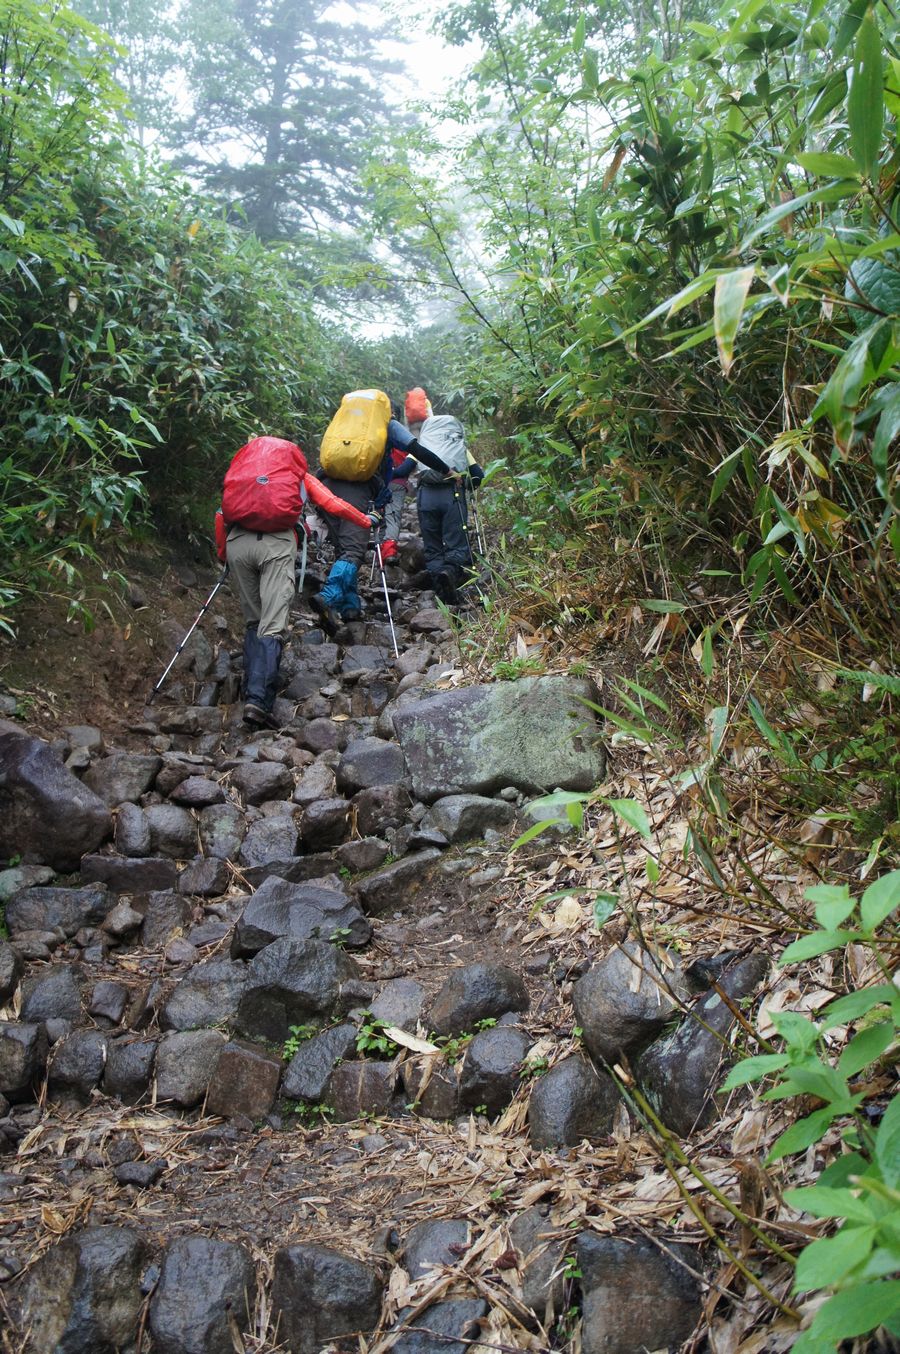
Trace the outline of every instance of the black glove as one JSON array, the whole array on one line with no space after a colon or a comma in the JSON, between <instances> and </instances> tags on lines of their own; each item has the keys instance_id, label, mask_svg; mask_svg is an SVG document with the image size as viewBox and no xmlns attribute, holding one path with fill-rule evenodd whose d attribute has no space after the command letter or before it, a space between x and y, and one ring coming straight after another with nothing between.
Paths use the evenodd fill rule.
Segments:
<instances>
[{"instance_id":1,"label":"black glove","mask_svg":"<svg viewBox=\"0 0 900 1354\"><path fill-rule=\"evenodd\" d=\"M478 488L485 477L485 472L477 463L473 462L468 466L468 474L474 488Z\"/></svg>"},{"instance_id":2,"label":"black glove","mask_svg":"<svg viewBox=\"0 0 900 1354\"><path fill-rule=\"evenodd\" d=\"M371 529L377 530L380 529L384 522L383 514L378 511L373 509L369 514L369 520Z\"/></svg>"}]
</instances>

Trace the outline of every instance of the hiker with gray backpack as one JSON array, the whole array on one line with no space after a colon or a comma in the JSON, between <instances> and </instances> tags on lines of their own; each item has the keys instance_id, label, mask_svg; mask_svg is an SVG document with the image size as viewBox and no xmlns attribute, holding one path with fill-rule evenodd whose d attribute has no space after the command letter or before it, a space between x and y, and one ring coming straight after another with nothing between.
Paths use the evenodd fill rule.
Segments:
<instances>
[{"instance_id":1,"label":"hiker with gray backpack","mask_svg":"<svg viewBox=\"0 0 900 1354\"><path fill-rule=\"evenodd\" d=\"M394 471L392 451L399 450L426 466L439 482L448 477L448 466L417 439L394 417L389 397L381 390L363 390L347 393L321 440L319 480L330 492L363 513L371 502L377 512L391 500L390 482ZM325 628L333 634L341 623L360 619L362 607L358 591L358 574L368 546L368 532L350 521L326 511L330 539L337 556L323 588L311 600Z\"/></svg>"},{"instance_id":2,"label":"hiker with gray backpack","mask_svg":"<svg viewBox=\"0 0 900 1354\"><path fill-rule=\"evenodd\" d=\"M476 489L484 477L484 472L467 450L463 426L457 418L447 415L432 415L423 422L420 435L450 469L450 478L436 474L429 468L424 469L420 478L417 500L418 516L429 578L436 596L447 605L456 605L460 601L458 590L472 569L473 557L468 536L468 515L467 488Z\"/></svg>"}]
</instances>

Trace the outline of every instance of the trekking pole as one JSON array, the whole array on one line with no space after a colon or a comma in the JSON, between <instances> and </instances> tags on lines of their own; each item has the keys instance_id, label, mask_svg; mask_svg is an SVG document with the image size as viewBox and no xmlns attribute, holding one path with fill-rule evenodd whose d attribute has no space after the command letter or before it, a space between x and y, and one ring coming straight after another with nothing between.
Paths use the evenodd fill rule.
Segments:
<instances>
[{"instance_id":1,"label":"trekking pole","mask_svg":"<svg viewBox=\"0 0 900 1354\"><path fill-rule=\"evenodd\" d=\"M300 523L302 527L301 562L299 577L296 586L297 593L301 595L303 588L307 569L308 557L308 532L304 523Z\"/></svg>"},{"instance_id":2,"label":"trekking pole","mask_svg":"<svg viewBox=\"0 0 900 1354\"><path fill-rule=\"evenodd\" d=\"M399 658L399 653L391 608L388 587L381 552L380 544L376 538L375 545L375 555L380 569L391 634L395 657Z\"/></svg>"},{"instance_id":3,"label":"trekking pole","mask_svg":"<svg viewBox=\"0 0 900 1354\"><path fill-rule=\"evenodd\" d=\"M154 698L160 690L168 674L174 665L203 616L208 609L217 593L225 581L228 574L228 565L226 564L221 575L188 631L183 638L171 660L150 693L147 704L152 704Z\"/></svg>"},{"instance_id":4,"label":"trekking pole","mask_svg":"<svg viewBox=\"0 0 900 1354\"><path fill-rule=\"evenodd\" d=\"M477 494L473 485L471 497L472 514L479 551L483 558L486 558L486 551L485 540L482 529L481 519L477 509Z\"/></svg>"},{"instance_id":5,"label":"trekking pole","mask_svg":"<svg viewBox=\"0 0 900 1354\"><path fill-rule=\"evenodd\" d=\"M463 511L458 479L454 481L454 496L460 517L461 527L464 535L469 561L470 568L474 565L474 560L466 517Z\"/></svg>"}]
</instances>

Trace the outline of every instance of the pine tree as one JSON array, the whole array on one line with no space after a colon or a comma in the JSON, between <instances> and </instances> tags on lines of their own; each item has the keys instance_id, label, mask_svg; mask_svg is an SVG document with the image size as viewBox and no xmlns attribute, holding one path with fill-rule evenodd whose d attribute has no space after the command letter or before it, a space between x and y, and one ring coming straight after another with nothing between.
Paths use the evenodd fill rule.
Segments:
<instances>
[{"instance_id":1,"label":"pine tree","mask_svg":"<svg viewBox=\"0 0 900 1354\"><path fill-rule=\"evenodd\" d=\"M384 94L397 68L377 53L382 35L358 20L344 25L328 17L329 0L214 0L190 0L185 16L189 47L187 80L194 111L180 131L180 163L205 189L238 209L263 239L289 238L300 232L362 222L366 200L358 175L372 141L398 121L398 115Z\"/></svg>"}]
</instances>

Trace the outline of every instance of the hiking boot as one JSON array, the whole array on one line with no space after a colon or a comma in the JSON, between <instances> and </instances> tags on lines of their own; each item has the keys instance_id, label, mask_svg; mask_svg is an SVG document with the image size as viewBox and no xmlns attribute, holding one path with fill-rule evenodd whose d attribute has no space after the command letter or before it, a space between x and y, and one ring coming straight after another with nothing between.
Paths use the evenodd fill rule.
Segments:
<instances>
[{"instance_id":1,"label":"hiking boot","mask_svg":"<svg viewBox=\"0 0 900 1354\"><path fill-rule=\"evenodd\" d=\"M313 609L320 617L323 629L329 636L333 636L340 627L341 621L337 612L333 610L322 593L311 596L310 603Z\"/></svg>"},{"instance_id":2,"label":"hiking boot","mask_svg":"<svg viewBox=\"0 0 900 1354\"><path fill-rule=\"evenodd\" d=\"M385 539L380 545L382 561L386 564L391 563L398 564L398 549L397 542L390 539Z\"/></svg>"},{"instance_id":3,"label":"hiking boot","mask_svg":"<svg viewBox=\"0 0 900 1354\"><path fill-rule=\"evenodd\" d=\"M362 613L360 609L355 607L345 609L341 613L341 620L343 624L349 624L358 621L362 619Z\"/></svg>"},{"instance_id":4,"label":"hiking boot","mask_svg":"<svg viewBox=\"0 0 900 1354\"><path fill-rule=\"evenodd\" d=\"M242 717L244 723L252 727L263 728L278 728L277 722L272 714L253 701L247 701L244 706Z\"/></svg>"},{"instance_id":5,"label":"hiking boot","mask_svg":"<svg viewBox=\"0 0 900 1354\"><path fill-rule=\"evenodd\" d=\"M458 601L454 578L449 571L443 570L434 576L434 592L438 599L448 606L455 605Z\"/></svg>"}]
</instances>

